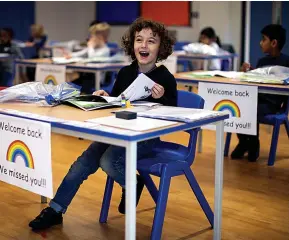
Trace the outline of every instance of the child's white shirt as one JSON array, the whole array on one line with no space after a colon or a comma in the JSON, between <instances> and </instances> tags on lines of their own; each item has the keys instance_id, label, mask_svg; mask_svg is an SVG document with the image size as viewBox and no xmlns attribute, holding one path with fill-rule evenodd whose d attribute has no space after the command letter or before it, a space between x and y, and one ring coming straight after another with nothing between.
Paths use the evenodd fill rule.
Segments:
<instances>
[{"instance_id":1,"label":"child's white shirt","mask_svg":"<svg viewBox=\"0 0 289 240\"><path fill-rule=\"evenodd\" d=\"M110 55L110 50L107 46L107 45L102 46L104 47L99 48L95 48L87 47L84 49L80 51L71 53L71 56L74 57L82 57L86 58L101 57L109 57Z\"/></svg>"},{"instance_id":2,"label":"child's white shirt","mask_svg":"<svg viewBox=\"0 0 289 240\"><path fill-rule=\"evenodd\" d=\"M209 61L208 70L221 70L221 61L223 60L219 59L214 59ZM222 50L217 43L213 42L208 46L210 46L216 50L218 56L222 51L220 50Z\"/></svg>"}]
</instances>

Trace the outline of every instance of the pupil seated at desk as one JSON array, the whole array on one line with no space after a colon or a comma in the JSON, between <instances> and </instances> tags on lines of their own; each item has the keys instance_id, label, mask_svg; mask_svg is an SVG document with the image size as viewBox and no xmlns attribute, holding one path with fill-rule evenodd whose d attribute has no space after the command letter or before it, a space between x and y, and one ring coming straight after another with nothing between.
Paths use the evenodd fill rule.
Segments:
<instances>
[{"instance_id":1,"label":"pupil seated at desk","mask_svg":"<svg viewBox=\"0 0 289 240\"><path fill-rule=\"evenodd\" d=\"M206 28L205 28L200 32L199 41L201 43L208 45L216 50L217 54L222 54L227 53L226 51L221 48L221 43L219 38L216 34L214 29L212 27L208 27ZM214 59L209 61L208 69L211 70L221 70L222 60L220 59Z\"/></svg>"},{"instance_id":2,"label":"pupil seated at desk","mask_svg":"<svg viewBox=\"0 0 289 240\"><path fill-rule=\"evenodd\" d=\"M258 159L260 150L259 131L259 126L258 119L266 115L270 114L274 114L278 113L281 109L282 105L285 104L288 98L287 96L267 94L258 94L257 119L257 134L256 136L241 134L237 134L239 140L238 144L232 153L231 156L232 159L238 159L243 158L245 153L248 152L248 160L252 162L256 161ZM286 30L280 25L275 24L271 24L264 27L261 32L262 38L260 42L260 46L263 52L267 55L259 60L256 67L258 68L260 67L277 65L287 67L289 67L289 57L281 52L283 47L286 42ZM243 63L242 67L242 71L246 72L247 71L253 69L249 63Z\"/></svg>"},{"instance_id":3,"label":"pupil seated at desk","mask_svg":"<svg viewBox=\"0 0 289 240\"><path fill-rule=\"evenodd\" d=\"M151 90L152 95L144 100L159 103L169 106L177 106L177 90L176 81L174 77L164 65L156 67L156 62L164 60L172 53L175 41L169 34L164 25L154 21L146 20L141 18L134 21L128 31L122 38L122 43L125 51L133 60L132 64L121 69L119 72L111 94L113 96L118 96L135 80L140 73L144 73L156 83ZM62 215L67 209L84 180L97 171L100 167L122 187L122 197L118 209L120 213L125 213L125 148L97 142L93 142L73 164L59 187L55 196L50 202L50 206L44 209L35 219L30 222L29 226L34 230L46 229L54 225L61 224L63 220ZM152 150L160 140L157 138L137 143L137 153L138 161L152 154ZM141 177L137 176L137 203L139 201L144 184ZM95 95L109 95L104 90L95 91Z\"/></svg>"},{"instance_id":4,"label":"pupil seated at desk","mask_svg":"<svg viewBox=\"0 0 289 240\"><path fill-rule=\"evenodd\" d=\"M31 31L31 35L28 40L25 44L28 47L35 47L36 51L36 55L32 57L34 58L39 58L39 51L44 47L47 40L47 35L45 35L43 26L39 24L34 24L30 26Z\"/></svg>"},{"instance_id":5,"label":"pupil seated at desk","mask_svg":"<svg viewBox=\"0 0 289 240\"><path fill-rule=\"evenodd\" d=\"M67 58L76 57L90 58L97 57L110 57L110 50L107 45L107 41L110 28L109 24L102 22L104 23L98 23L90 26L89 31L90 35L87 43L87 47L80 51L76 52L66 55ZM79 77L72 82L82 87L81 91L84 93L91 93L94 88L95 80L95 73L79 73ZM104 82L107 77L110 75L102 72L100 82Z\"/></svg>"},{"instance_id":6,"label":"pupil seated at desk","mask_svg":"<svg viewBox=\"0 0 289 240\"><path fill-rule=\"evenodd\" d=\"M40 50L44 47L47 40L47 36L44 32L44 28L42 25L38 24L32 24L30 28L30 36L26 43L25 42L26 47L34 47L36 51L31 57L32 59L36 59L39 58L40 52ZM27 79L25 76L24 80L25 82L28 81L34 81L35 79L35 68L28 67L26 70L27 74Z\"/></svg>"},{"instance_id":7,"label":"pupil seated at desk","mask_svg":"<svg viewBox=\"0 0 289 240\"><path fill-rule=\"evenodd\" d=\"M13 69L13 64L14 58L23 58L23 55L19 47L12 41L13 39L14 34L12 29L10 28L2 28L0 31L0 53L3 54L7 54L12 57L12 58L8 58L0 61L0 86L8 86L12 84L13 83L8 81L12 81Z\"/></svg>"}]
</instances>

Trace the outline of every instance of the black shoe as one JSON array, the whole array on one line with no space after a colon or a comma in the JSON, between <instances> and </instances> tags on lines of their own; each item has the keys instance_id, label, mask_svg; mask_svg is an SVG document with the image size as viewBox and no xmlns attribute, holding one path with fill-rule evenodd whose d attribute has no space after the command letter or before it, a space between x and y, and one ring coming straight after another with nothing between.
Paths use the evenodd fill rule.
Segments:
<instances>
[{"instance_id":1,"label":"black shoe","mask_svg":"<svg viewBox=\"0 0 289 240\"><path fill-rule=\"evenodd\" d=\"M238 144L231 154L231 159L241 159L245 156L244 155L248 150L246 145L244 144L238 143Z\"/></svg>"},{"instance_id":2,"label":"black shoe","mask_svg":"<svg viewBox=\"0 0 289 240\"><path fill-rule=\"evenodd\" d=\"M138 174L137 177L137 181L136 198L136 206L137 206L140 199L141 194L144 187L144 182L140 176ZM122 190L122 194L120 203L118 209L119 212L123 214L125 214L125 190L124 187Z\"/></svg>"},{"instance_id":3,"label":"black shoe","mask_svg":"<svg viewBox=\"0 0 289 240\"><path fill-rule=\"evenodd\" d=\"M251 162L256 162L259 157L260 149L260 144L259 139L252 139L250 142L248 153L248 161Z\"/></svg>"},{"instance_id":4,"label":"black shoe","mask_svg":"<svg viewBox=\"0 0 289 240\"><path fill-rule=\"evenodd\" d=\"M29 223L29 227L33 228L31 229L34 230L43 230L51 227L58 224L61 224L63 221L62 213L58 213L53 209L50 207L46 207L48 208L43 209L39 215L33 220Z\"/></svg>"}]
</instances>

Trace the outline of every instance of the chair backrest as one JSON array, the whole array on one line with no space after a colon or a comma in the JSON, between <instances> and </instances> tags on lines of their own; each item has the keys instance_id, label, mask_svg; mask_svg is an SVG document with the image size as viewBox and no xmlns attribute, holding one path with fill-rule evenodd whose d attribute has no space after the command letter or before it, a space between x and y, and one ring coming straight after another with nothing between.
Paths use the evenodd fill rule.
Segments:
<instances>
[{"instance_id":1,"label":"chair backrest","mask_svg":"<svg viewBox=\"0 0 289 240\"><path fill-rule=\"evenodd\" d=\"M190 92L186 91L178 90L178 107L192 108L199 109L203 109L204 105L204 100L202 97L197 94ZM200 129L201 128L198 128L186 131L186 132L190 134L190 136L188 146L188 154L186 158L186 160L190 165L193 163L195 156L197 137L198 133Z\"/></svg>"},{"instance_id":2,"label":"chair backrest","mask_svg":"<svg viewBox=\"0 0 289 240\"><path fill-rule=\"evenodd\" d=\"M179 51L183 50L183 46L190 44L192 42L186 41L180 41L176 42L176 44L174 45L174 49L175 51Z\"/></svg>"},{"instance_id":3,"label":"chair backrest","mask_svg":"<svg viewBox=\"0 0 289 240\"><path fill-rule=\"evenodd\" d=\"M286 95L287 99L284 103L282 107L281 111L285 113L285 115L289 116L288 115L289 111L289 97L287 96Z\"/></svg>"}]
</instances>

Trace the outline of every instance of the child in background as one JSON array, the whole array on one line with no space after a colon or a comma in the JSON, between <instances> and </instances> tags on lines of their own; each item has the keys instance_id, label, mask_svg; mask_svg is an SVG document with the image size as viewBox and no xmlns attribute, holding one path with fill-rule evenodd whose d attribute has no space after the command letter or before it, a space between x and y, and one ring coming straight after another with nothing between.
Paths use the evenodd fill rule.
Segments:
<instances>
[{"instance_id":1,"label":"child in background","mask_svg":"<svg viewBox=\"0 0 289 240\"><path fill-rule=\"evenodd\" d=\"M90 35L89 39L87 43L87 47L83 50L66 55L67 58L76 57L90 58L97 57L110 57L110 50L106 44L110 28L110 26L106 23L99 23L94 25L90 26L89 31ZM81 90L84 93L91 93L95 87L95 73L79 73L79 78L72 82L82 87ZM103 82L105 78L105 72L102 72L100 82Z\"/></svg>"},{"instance_id":2,"label":"child in background","mask_svg":"<svg viewBox=\"0 0 289 240\"><path fill-rule=\"evenodd\" d=\"M216 34L214 29L211 27L205 27L200 33L199 42L210 46L216 50L217 54L221 54L225 52L223 51L225 50L221 49L221 43L219 38ZM210 60L209 63L208 69L211 70L221 70L221 61L223 60L217 59L212 59L214 60Z\"/></svg>"},{"instance_id":3,"label":"child in background","mask_svg":"<svg viewBox=\"0 0 289 240\"><path fill-rule=\"evenodd\" d=\"M17 44L16 44L12 41L14 36L13 30L10 28L2 28L0 31L0 53L3 54L7 54L11 56L12 58L10 59L6 59L2 61L0 61L0 86L7 86L11 83L9 83L10 78L12 78L13 74L13 63L14 59L13 58L23 58L23 55L20 49Z\"/></svg>"},{"instance_id":4,"label":"child in background","mask_svg":"<svg viewBox=\"0 0 289 240\"><path fill-rule=\"evenodd\" d=\"M106 23L99 23L95 25L92 25L89 29L90 36L86 48L80 51L69 54L71 55L66 56L67 58L76 57L92 58L95 57L109 57L110 53L110 51L106 44L110 28L110 26Z\"/></svg>"},{"instance_id":5,"label":"child in background","mask_svg":"<svg viewBox=\"0 0 289 240\"><path fill-rule=\"evenodd\" d=\"M162 65L157 67L155 62L164 60L172 53L175 40L171 38L163 24L157 22L141 19L137 19L130 27L128 31L121 40L126 53L131 57L133 61L131 65L124 67L119 72L111 94L113 96L118 96L135 80L140 73L144 73L156 83L152 89L152 95L145 100L149 101L156 102L169 106L177 106L177 88L174 76ZM45 208L29 225L33 230L41 230L46 229L54 225L61 224L63 220L62 214L65 213L68 207L84 180L97 171L100 167L110 176L123 187L123 192L121 201L119 205L119 213L125 213L125 148L97 142L93 142L89 147L73 164L60 186L55 196L50 203L50 207ZM137 144L137 153L138 161L145 157L152 155L152 150L159 143L159 138L144 141ZM144 184L141 178L137 177L137 203L138 203ZM105 91L101 90L94 93L96 95L109 95Z\"/></svg>"},{"instance_id":6,"label":"child in background","mask_svg":"<svg viewBox=\"0 0 289 240\"><path fill-rule=\"evenodd\" d=\"M39 53L40 49L44 47L47 40L47 36L44 33L44 28L42 25L36 24L34 24L30 26L31 31L31 35L27 42L25 43L27 47L35 47L37 54L32 58L39 58Z\"/></svg>"},{"instance_id":7,"label":"child in background","mask_svg":"<svg viewBox=\"0 0 289 240\"><path fill-rule=\"evenodd\" d=\"M259 133L259 126L258 119L265 116L265 115L278 113L281 109L282 105L285 104L288 98L287 96L267 94L258 94L257 119L257 136L241 134L237 134L239 140L238 144L232 153L231 156L232 159L239 159L243 158L245 153L248 152L248 159L250 162L254 162L258 159L260 150ZM275 24L271 24L264 27L261 32L262 38L260 42L260 46L263 52L268 55L258 60L257 68L261 67L277 65L287 67L289 67L289 57L281 52L283 47L286 42L286 30L280 25ZM242 71L246 72L252 68L249 63L243 63L242 67Z\"/></svg>"}]
</instances>

